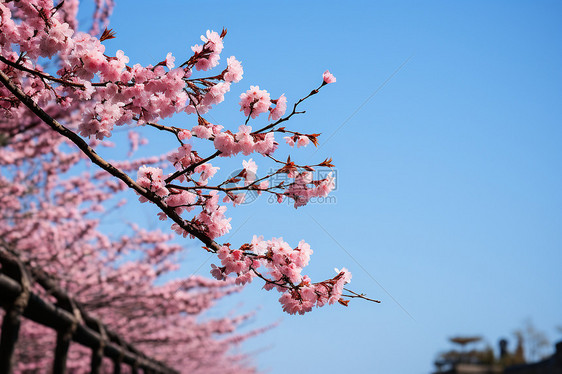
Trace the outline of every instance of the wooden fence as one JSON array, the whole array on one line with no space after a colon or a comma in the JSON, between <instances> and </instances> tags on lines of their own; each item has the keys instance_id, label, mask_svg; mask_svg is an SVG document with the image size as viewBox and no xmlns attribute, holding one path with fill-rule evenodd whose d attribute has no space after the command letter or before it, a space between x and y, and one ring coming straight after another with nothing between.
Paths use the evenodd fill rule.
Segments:
<instances>
[{"instance_id":1,"label":"wooden fence","mask_svg":"<svg viewBox=\"0 0 562 374\"><path fill-rule=\"evenodd\" d=\"M61 374L66 372L67 353L71 342L75 342L92 350L90 365L91 373L100 373L103 356L110 358L113 363L113 373L121 373L121 364L130 365L132 373L157 374L177 374L178 372L169 368L164 364L148 357L131 345L125 342L120 336L109 329L100 321L86 313L80 305L63 290L43 271L26 267L16 256L0 248L0 307L5 310L2 326L0 342L0 374L12 374L14 362L14 352L18 338L21 319L23 317L57 331L57 336L52 373ZM56 304L49 302L31 290L31 278L57 300Z\"/></svg>"}]
</instances>

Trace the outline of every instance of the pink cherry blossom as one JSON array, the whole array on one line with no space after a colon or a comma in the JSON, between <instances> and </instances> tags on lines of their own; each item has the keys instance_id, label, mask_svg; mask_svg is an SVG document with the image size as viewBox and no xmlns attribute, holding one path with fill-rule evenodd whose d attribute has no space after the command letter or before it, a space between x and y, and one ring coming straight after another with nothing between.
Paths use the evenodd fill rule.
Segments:
<instances>
[{"instance_id":1,"label":"pink cherry blossom","mask_svg":"<svg viewBox=\"0 0 562 374\"><path fill-rule=\"evenodd\" d=\"M243 163L243 167L246 171L255 175L257 172L257 168L258 168L257 164L252 160L254 159L250 159L248 160L243 160L242 165Z\"/></svg>"},{"instance_id":2,"label":"pink cherry blossom","mask_svg":"<svg viewBox=\"0 0 562 374\"><path fill-rule=\"evenodd\" d=\"M167 342L163 356L170 357L170 341L197 341L197 346L181 345L189 354L171 359L186 371L198 372L188 360L200 356L204 362L218 356L216 373L228 365L227 344L221 345L214 337L216 330L233 332L237 325L235 320L223 318L219 327L197 322L195 318L215 300L232 291L229 287L259 280L265 289L282 293L280 301L284 310L292 314L303 314L317 307L342 301L345 284L352 278L345 268L332 278L314 284L305 273L313 251L304 240L295 247L278 237L268 240L258 237L237 247L217 242L232 229L225 202L240 205L253 193L266 195L279 202L289 198L297 208L306 205L313 197L325 197L336 187L332 175L316 181L312 172L317 165L331 165L331 160L311 165L299 164L279 152L275 134L281 131L288 146L301 147L316 141L317 134L301 134L286 123L305 99L336 79L328 70L323 75L323 84L294 104L294 112L285 118L288 102L284 94L275 100L257 85L240 95L240 109L246 117L244 122L223 121L223 126L208 122L207 113L223 101L232 84L241 80L244 73L241 63L233 56L228 58L222 71L202 73L218 66L226 29L221 34L208 30L187 56L167 54L164 61L130 65L126 52L118 49L113 57L99 37L112 6L99 0L91 34L77 31L77 1L71 0L54 5L52 0L22 0L0 5L2 31L0 38L2 81L0 107L2 114L1 133L12 134L8 143L0 148L0 213L5 217L16 217L0 224L0 233L4 239L21 244L21 253L29 253L32 261L55 259L52 270L73 277L84 268L88 278L67 285L75 291L79 282L87 286L83 294L110 306L96 310L116 326L124 326L138 304L142 304L143 318L134 322L144 326L136 337L134 329L122 331L132 338ZM97 231L97 219L112 211L111 199L131 188L137 192L140 201L153 203L159 220L171 220L169 233L154 234L132 225L132 235L125 238L109 238ZM178 253L180 245L165 244L174 232L186 238L199 240L210 253L216 253L221 263L211 267L211 275L222 282L200 279L202 292L186 292L180 284L158 286L158 276L178 267L170 256ZM112 145L108 140L119 126L143 129L128 132L129 152L121 161L107 161L77 140L86 141L89 146L101 149ZM240 153L254 157L242 161L243 168L230 177L227 169L219 174L219 164ZM144 136L168 151L161 154L132 158L146 142ZM69 128L65 136L51 130L56 127L50 117ZM104 170L93 172L81 162L87 157ZM261 114L268 113L269 124L249 124ZM37 107L26 108L30 99L45 111L37 120ZM261 162L269 162L270 171L258 180L257 169L268 170ZM124 294L135 297L126 305L119 305ZM149 318L153 307L164 319ZM76 151L66 142L76 142L83 151ZM114 154L124 149L116 138ZM273 182L272 176L288 177L282 182ZM186 340L179 339L178 332L188 331ZM233 363L231 372L246 372ZM191 115L191 119L175 118L176 114ZM75 177L74 170L89 170ZM42 370L40 363L28 370ZM65 250L68 242L76 253ZM38 174L29 175L28 170L38 170Z\"/></svg>"},{"instance_id":3,"label":"pink cherry blossom","mask_svg":"<svg viewBox=\"0 0 562 374\"><path fill-rule=\"evenodd\" d=\"M289 146L294 147L295 143L295 141L293 137L294 136L288 136L284 137L284 138L286 142Z\"/></svg>"},{"instance_id":4,"label":"pink cherry blossom","mask_svg":"<svg viewBox=\"0 0 562 374\"><path fill-rule=\"evenodd\" d=\"M297 147L301 147L302 146L304 147L309 144L310 141L308 137L306 136L299 136L297 142Z\"/></svg>"},{"instance_id":5,"label":"pink cherry blossom","mask_svg":"<svg viewBox=\"0 0 562 374\"><path fill-rule=\"evenodd\" d=\"M217 104L224 101L224 94L230 90L230 82L220 82L209 89L207 93L203 98L203 104L209 106L213 104Z\"/></svg>"},{"instance_id":6,"label":"pink cherry blossom","mask_svg":"<svg viewBox=\"0 0 562 374\"><path fill-rule=\"evenodd\" d=\"M206 38L205 36L201 36L201 39L213 52L221 54L223 48L223 44L222 39L218 33L214 31L207 30L206 34Z\"/></svg>"},{"instance_id":7,"label":"pink cherry blossom","mask_svg":"<svg viewBox=\"0 0 562 374\"><path fill-rule=\"evenodd\" d=\"M241 151L245 155L251 154L254 150L255 144L254 139L251 134L252 129L250 126L242 125L239 127L239 131L235 135L236 140Z\"/></svg>"},{"instance_id":8,"label":"pink cherry blossom","mask_svg":"<svg viewBox=\"0 0 562 374\"><path fill-rule=\"evenodd\" d=\"M287 108L287 98L286 98L283 93L280 98L276 100L272 101L276 104L276 108L270 109L270 113L268 119L271 120L276 121L280 119L285 113Z\"/></svg>"},{"instance_id":9,"label":"pink cherry blossom","mask_svg":"<svg viewBox=\"0 0 562 374\"><path fill-rule=\"evenodd\" d=\"M191 131L191 134L199 138L204 139L209 139L212 135L212 128L206 127L205 126L197 125L198 126L193 127Z\"/></svg>"},{"instance_id":10,"label":"pink cherry blossom","mask_svg":"<svg viewBox=\"0 0 562 374\"><path fill-rule=\"evenodd\" d=\"M185 130L185 129L178 132L178 138L181 140L186 140L191 138L192 136L191 132L189 130Z\"/></svg>"},{"instance_id":11,"label":"pink cherry blossom","mask_svg":"<svg viewBox=\"0 0 562 374\"><path fill-rule=\"evenodd\" d=\"M172 54L171 51L170 53L168 53L164 62L165 64L168 69L172 70L175 66L174 61L175 63L175 58Z\"/></svg>"},{"instance_id":12,"label":"pink cherry blossom","mask_svg":"<svg viewBox=\"0 0 562 374\"><path fill-rule=\"evenodd\" d=\"M240 111L243 111L245 116L250 116L255 119L259 114L264 113L268 111L271 104L270 97L269 93L265 90L260 90L258 86L251 86L249 90L244 93L240 95L240 103L239 103L241 107Z\"/></svg>"},{"instance_id":13,"label":"pink cherry blossom","mask_svg":"<svg viewBox=\"0 0 562 374\"><path fill-rule=\"evenodd\" d=\"M227 82L238 82L242 79L243 75L243 69L241 64L234 56L230 56L232 57L227 58L228 67L223 73L223 79Z\"/></svg>"},{"instance_id":14,"label":"pink cherry blossom","mask_svg":"<svg viewBox=\"0 0 562 374\"><path fill-rule=\"evenodd\" d=\"M336 83L336 78L328 71L330 70L326 70L323 74L323 80L324 84Z\"/></svg>"},{"instance_id":15,"label":"pink cherry blossom","mask_svg":"<svg viewBox=\"0 0 562 374\"><path fill-rule=\"evenodd\" d=\"M157 195L162 197L168 195L169 192L166 188L164 184L163 171L159 168L143 166L138 170L137 179L137 183L142 187L157 194ZM146 199L141 196L140 199L146 201Z\"/></svg>"}]
</instances>

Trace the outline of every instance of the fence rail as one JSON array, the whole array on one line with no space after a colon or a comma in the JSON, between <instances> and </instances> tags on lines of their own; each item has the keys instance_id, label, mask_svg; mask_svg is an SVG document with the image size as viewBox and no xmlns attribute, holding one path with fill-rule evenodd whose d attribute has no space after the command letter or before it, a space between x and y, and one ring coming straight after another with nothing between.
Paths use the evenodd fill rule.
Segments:
<instances>
[{"instance_id":1,"label":"fence rail","mask_svg":"<svg viewBox=\"0 0 562 374\"><path fill-rule=\"evenodd\" d=\"M61 289L41 270L28 268L21 263L16 256L4 250L0 250L0 307L5 309L0 340L0 373L12 373L15 347L18 339L21 316L56 331L57 337L53 367L53 374L62 374L66 372L67 354L71 340L92 350L91 363L91 373L100 373L103 356L113 360L113 372L117 374L121 372L121 364L129 365L134 373L139 373L139 369L146 374L179 374L164 364L147 356L125 341L117 334L109 329L102 323L85 312L76 301L71 298ZM58 301L55 305L31 291L31 273L36 282Z\"/></svg>"}]
</instances>

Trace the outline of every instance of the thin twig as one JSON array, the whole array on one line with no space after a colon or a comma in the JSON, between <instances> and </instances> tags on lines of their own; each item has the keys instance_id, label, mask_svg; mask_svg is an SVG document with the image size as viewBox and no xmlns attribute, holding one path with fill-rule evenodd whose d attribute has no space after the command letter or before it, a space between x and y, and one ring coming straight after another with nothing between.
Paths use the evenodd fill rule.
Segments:
<instances>
[{"instance_id":1,"label":"thin twig","mask_svg":"<svg viewBox=\"0 0 562 374\"><path fill-rule=\"evenodd\" d=\"M169 177L165 179L165 183L168 184L175 179L184 174L192 172L194 169L203 164L213 159L218 156L223 152L217 150L214 154L193 164L192 164L183 170L179 171L177 171L174 173Z\"/></svg>"},{"instance_id":2,"label":"thin twig","mask_svg":"<svg viewBox=\"0 0 562 374\"><path fill-rule=\"evenodd\" d=\"M320 89L320 88L324 86L324 84L313 90L306 96L300 99L293 105L293 109L291 113L285 117L281 118L277 121L262 128L258 130L253 132L253 134L255 134L263 132L272 128L283 122L288 121L293 115L298 114L303 114L306 112L304 111L297 111L297 106L310 97L318 93Z\"/></svg>"},{"instance_id":3,"label":"thin twig","mask_svg":"<svg viewBox=\"0 0 562 374\"><path fill-rule=\"evenodd\" d=\"M353 295L342 295L342 296L350 298L360 298L365 300L370 301L377 303L381 303L381 301L379 300L372 299L365 296L365 294L360 294L346 288L344 288L344 290L351 293Z\"/></svg>"}]
</instances>

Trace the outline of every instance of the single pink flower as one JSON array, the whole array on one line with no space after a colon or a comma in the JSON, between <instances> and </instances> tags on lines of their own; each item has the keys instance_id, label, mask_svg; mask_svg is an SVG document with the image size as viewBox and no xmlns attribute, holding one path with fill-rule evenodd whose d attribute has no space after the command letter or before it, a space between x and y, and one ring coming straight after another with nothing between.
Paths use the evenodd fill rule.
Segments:
<instances>
[{"instance_id":1,"label":"single pink flower","mask_svg":"<svg viewBox=\"0 0 562 374\"><path fill-rule=\"evenodd\" d=\"M268 119L271 120L276 121L280 119L285 113L287 108L287 98L286 98L283 93L280 98L276 100L272 101L276 104L276 108L270 109L270 113Z\"/></svg>"},{"instance_id":2,"label":"single pink flower","mask_svg":"<svg viewBox=\"0 0 562 374\"><path fill-rule=\"evenodd\" d=\"M328 71L330 70L326 70L323 74L323 78L324 84L336 83L336 78Z\"/></svg>"},{"instance_id":3,"label":"single pink flower","mask_svg":"<svg viewBox=\"0 0 562 374\"><path fill-rule=\"evenodd\" d=\"M223 73L223 79L227 82L238 82L242 79L243 73L243 69L241 63L233 56L227 58L228 67Z\"/></svg>"},{"instance_id":4,"label":"single pink flower","mask_svg":"<svg viewBox=\"0 0 562 374\"><path fill-rule=\"evenodd\" d=\"M239 103L241 107L240 111L243 111L245 116L251 115L252 118L256 118L259 114L264 113L268 111L271 104L270 95L266 90L260 90L258 86L251 86L249 90L242 94L241 94Z\"/></svg>"}]
</instances>

